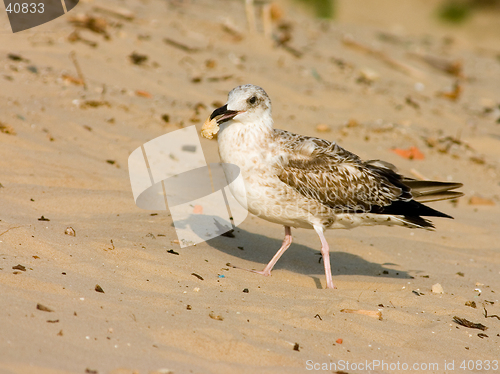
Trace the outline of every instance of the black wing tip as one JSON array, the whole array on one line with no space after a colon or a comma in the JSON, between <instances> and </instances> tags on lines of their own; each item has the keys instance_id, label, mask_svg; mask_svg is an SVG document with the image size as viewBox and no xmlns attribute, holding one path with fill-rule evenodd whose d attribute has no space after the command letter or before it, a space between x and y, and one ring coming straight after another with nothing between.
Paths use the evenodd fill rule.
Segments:
<instances>
[{"instance_id":1,"label":"black wing tip","mask_svg":"<svg viewBox=\"0 0 500 374\"><path fill-rule=\"evenodd\" d=\"M435 227L433 223L429 220L426 219L419 216L404 216L404 222L408 224L409 223L418 227L418 228L422 228L430 230L433 230Z\"/></svg>"},{"instance_id":2,"label":"black wing tip","mask_svg":"<svg viewBox=\"0 0 500 374\"><path fill-rule=\"evenodd\" d=\"M400 201L393 201L390 205L384 206L372 206L370 213L383 214L399 215L407 217L419 217L426 216L433 217L454 218L446 214L414 200L406 201Z\"/></svg>"}]
</instances>

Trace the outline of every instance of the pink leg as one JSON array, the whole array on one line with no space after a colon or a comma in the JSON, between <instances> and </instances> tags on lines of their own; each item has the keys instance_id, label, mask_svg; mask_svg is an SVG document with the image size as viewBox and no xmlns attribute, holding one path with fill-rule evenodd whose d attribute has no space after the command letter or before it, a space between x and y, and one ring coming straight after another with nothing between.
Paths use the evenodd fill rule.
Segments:
<instances>
[{"instance_id":1,"label":"pink leg","mask_svg":"<svg viewBox=\"0 0 500 374\"><path fill-rule=\"evenodd\" d=\"M323 227L319 226L313 226L318 235L322 244L321 253L322 254L326 278L327 288L335 289L337 287L333 283L330 263L329 246L325 238L323 231L324 231Z\"/></svg>"},{"instance_id":2,"label":"pink leg","mask_svg":"<svg viewBox=\"0 0 500 374\"><path fill-rule=\"evenodd\" d=\"M266 276L271 276L271 271L276 263L286 250L288 249L292 242L291 228L289 226L285 226L285 237L281 247L271 260L262 271L257 271L253 270L243 269ZM239 268L237 267L233 266L234 268Z\"/></svg>"}]
</instances>

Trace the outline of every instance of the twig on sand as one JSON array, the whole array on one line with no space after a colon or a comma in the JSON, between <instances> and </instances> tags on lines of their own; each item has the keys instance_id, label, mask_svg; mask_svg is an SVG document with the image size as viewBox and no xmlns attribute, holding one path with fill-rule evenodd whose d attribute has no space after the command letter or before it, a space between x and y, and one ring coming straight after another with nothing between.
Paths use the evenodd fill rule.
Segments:
<instances>
[{"instance_id":1,"label":"twig on sand","mask_svg":"<svg viewBox=\"0 0 500 374\"><path fill-rule=\"evenodd\" d=\"M85 79L78 62L76 58L76 54L75 51L71 51L70 53L70 57L74 65L76 70L79 77L83 83L84 90L87 90L87 85Z\"/></svg>"},{"instance_id":2,"label":"twig on sand","mask_svg":"<svg viewBox=\"0 0 500 374\"><path fill-rule=\"evenodd\" d=\"M234 41L238 42L242 40L243 38L242 32L237 29L229 20L225 20L225 21L221 23L222 29L227 33L233 37Z\"/></svg>"},{"instance_id":3,"label":"twig on sand","mask_svg":"<svg viewBox=\"0 0 500 374\"><path fill-rule=\"evenodd\" d=\"M93 6L93 10L102 13L110 15L130 21L134 20L135 16L134 12L131 11L127 9L119 7L114 7L106 6L99 4L97 4Z\"/></svg>"},{"instance_id":4,"label":"twig on sand","mask_svg":"<svg viewBox=\"0 0 500 374\"><path fill-rule=\"evenodd\" d=\"M446 73L460 78L464 78L463 69L463 65L462 61L458 60L453 60L451 61L447 59L419 53L409 53L408 55L416 59L418 59L426 63L436 69Z\"/></svg>"},{"instance_id":5,"label":"twig on sand","mask_svg":"<svg viewBox=\"0 0 500 374\"><path fill-rule=\"evenodd\" d=\"M1 236L11 230L22 227L23 226L15 226L17 227L12 227L1 233L0 232L0 236Z\"/></svg>"},{"instance_id":6,"label":"twig on sand","mask_svg":"<svg viewBox=\"0 0 500 374\"><path fill-rule=\"evenodd\" d=\"M413 168L410 171L410 173L418 179L423 180L428 180L430 179L426 177L417 170Z\"/></svg>"},{"instance_id":7,"label":"twig on sand","mask_svg":"<svg viewBox=\"0 0 500 374\"><path fill-rule=\"evenodd\" d=\"M266 38L271 39L272 39L272 23L271 8L271 4L269 3L265 3L262 8L262 22L264 34Z\"/></svg>"},{"instance_id":8,"label":"twig on sand","mask_svg":"<svg viewBox=\"0 0 500 374\"><path fill-rule=\"evenodd\" d=\"M250 33L251 34L256 34L256 21L255 17L254 0L246 0L245 3L245 9L247 20L248 25Z\"/></svg>"},{"instance_id":9,"label":"twig on sand","mask_svg":"<svg viewBox=\"0 0 500 374\"><path fill-rule=\"evenodd\" d=\"M354 38L348 35L344 35L342 39L343 44L349 47L359 50L368 54L380 60L385 63L392 68L413 77L421 77L424 75L423 72L411 66L401 62L389 56L385 53L370 46L366 45L354 40Z\"/></svg>"},{"instance_id":10,"label":"twig on sand","mask_svg":"<svg viewBox=\"0 0 500 374\"><path fill-rule=\"evenodd\" d=\"M500 317L497 315L496 314L492 315L488 315L488 313L485 307L483 305L484 313L485 318L498 318L496 319L500 320Z\"/></svg>"},{"instance_id":11,"label":"twig on sand","mask_svg":"<svg viewBox=\"0 0 500 374\"><path fill-rule=\"evenodd\" d=\"M454 322L462 326L470 328L479 329L484 331L485 330L489 328L485 326L480 323L475 323L468 320L467 319L456 316L454 316L453 319Z\"/></svg>"},{"instance_id":12,"label":"twig on sand","mask_svg":"<svg viewBox=\"0 0 500 374\"><path fill-rule=\"evenodd\" d=\"M169 38L165 38L163 39L164 43L165 43L173 47L183 50L183 51L191 53L200 51L199 50L199 48L191 47L179 42Z\"/></svg>"},{"instance_id":13,"label":"twig on sand","mask_svg":"<svg viewBox=\"0 0 500 374\"><path fill-rule=\"evenodd\" d=\"M98 43L84 38L82 37L81 36L77 30L74 30L67 38L68 41L72 43L79 41L93 48L96 48L98 45Z\"/></svg>"},{"instance_id":14,"label":"twig on sand","mask_svg":"<svg viewBox=\"0 0 500 374\"><path fill-rule=\"evenodd\" d=\"M381 311L365 310L345 309L341 309L340 312L347 313L361 314L364 315L381 320L382 320L382 315Z\"/></svg>"}]
</instances>

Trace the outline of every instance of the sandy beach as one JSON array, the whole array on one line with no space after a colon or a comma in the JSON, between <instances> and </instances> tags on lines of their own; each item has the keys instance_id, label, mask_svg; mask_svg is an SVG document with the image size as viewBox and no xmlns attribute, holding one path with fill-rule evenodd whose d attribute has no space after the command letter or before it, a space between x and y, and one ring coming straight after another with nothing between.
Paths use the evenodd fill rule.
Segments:
<instances>
[{"instance_id":1,"label":"sandy beach","mask_svg":"<svg viewBox=\"0 0 500 374\"><path fill-rule=\"evenodd\" d=\"M262 5L255 5L255 32L248 26L244 2L112 0L103 3L85 0L65 16L36 28L12 34L6 14L0 11L0 374L308 373L491 372L500 371L500 229L500 41L498 11L478 10L462 27L443 24L434 14L438 1L364 1L338 1L334 20L320 20L296 2L273 2L270 23L264 22ZM291 229L295 240L268 278L231 266L261 270L280 247L284 228L250 215L229 237L221 236L195 246L180 248L169 211L146 211L135 206L128 171L128 157L137 147L164 134L190 126L200 127L213 110L224 103L231 88L248 82L263 87L272 99L275 127L336 142L365 159L380 159L395 164L401 173L413 178L463 182L464 198L428 204L455 219L433 219L436 231L412 230L396 227L366 227L326 232L336 290L326 290L318 237L313 230ZM219 161L216 140L199 139L208 163ZM459 318L477 325L462 326Z\"/></svg>"}]
</instances>

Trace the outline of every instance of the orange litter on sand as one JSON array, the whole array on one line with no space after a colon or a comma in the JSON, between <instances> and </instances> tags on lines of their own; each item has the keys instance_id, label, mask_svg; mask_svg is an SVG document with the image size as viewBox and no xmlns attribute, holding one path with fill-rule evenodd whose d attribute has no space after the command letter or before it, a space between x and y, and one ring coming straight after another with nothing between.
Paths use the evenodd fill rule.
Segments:
<instances>
[{"instance_id":1,"label":"orange litter on sand","mask_svg":"<svg viewBox=\"0 0 500 374\"><path fill-rule=\"evenodd\" d=\"M76 85L80 85L82 86L84 85L84 81L80 78L76 78L70 75L64 74L63 73L62 78L65 82L71 83Z\"/></svg>"},{"instance_id":2,"label":"orange litter on sand","mask_svg":"<svg viewBox=\"0 0 500 374\"><path fill-rule=\"evenodd\" d=\"M412 160L414 159L417 160L423 160L425 157L423 153L417 148L417 147L413 146L405 150L405 149L396 148L392 149L393 152L404 158Z\"/></svg>"},{"instance_id":3,"label":"orange litter on sand","mask_svg":"<svg viewBox=\"0 0 500 374\"><path fill-rule=\"evenodd\" d=\"M193 214L202 214L203 212L203 207L200 205L195 205L193 210Z\"/></svg>"},{"instance_id":4,"label":"orange litter on sand","mask_svg":"<svg viewBox=\"0 0 500 374\"><path fill-rule=\"evenodd\" d=\"M337 345L338 344L342 344L343 343L343 339L340 338L336 340Z\"/></svg>"},{"instance_id":5,"label":"orange litter on sand","mask_svg":"<svg viewBox=\"0 0 500 374\"><path fill-rule=\"evenodd\" d=\"M140 97L151 98L152 98L152 96L149 92L142 90L136 90L135 94Z\"/></svg>"}]
</instances>

